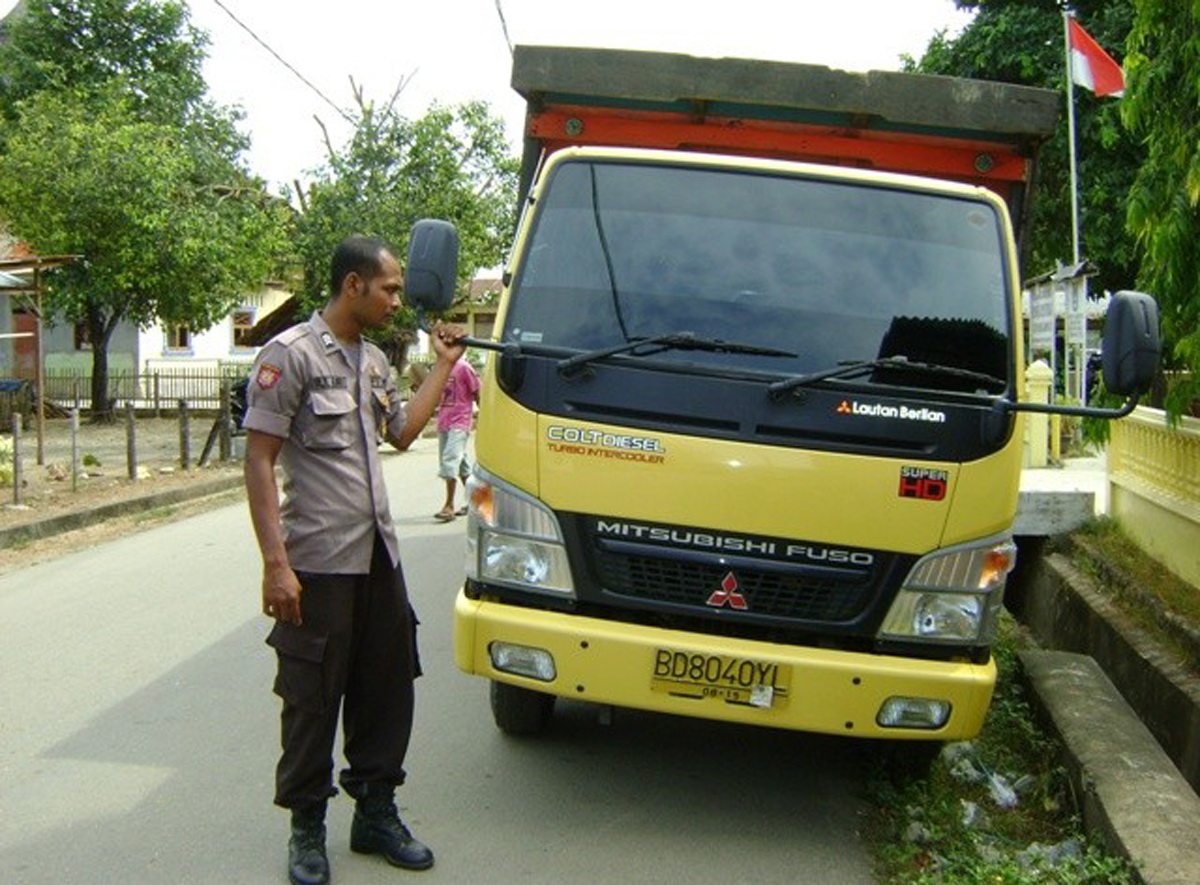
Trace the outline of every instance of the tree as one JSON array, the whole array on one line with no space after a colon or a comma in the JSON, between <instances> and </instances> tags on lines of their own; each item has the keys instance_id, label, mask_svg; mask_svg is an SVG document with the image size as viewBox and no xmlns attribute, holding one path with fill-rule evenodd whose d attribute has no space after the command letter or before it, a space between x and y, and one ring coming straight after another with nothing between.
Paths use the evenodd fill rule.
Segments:
<instances>
[{"instance_id":1,"label":"tree","mask_svg":"<svg viewBox=\"0 0 1200 885\"><path fill-rule=\"evenodd\" d=\"M1065 54L1061 3L1056 0L959 0L958 7L977 10L974 20L957 38L936 35L919 61L907 60L908 70L1022 84L1065 91ZM1097 289L1133 288L1137 274L1137 258L1133 240L1124 226L1124 200L1145 150L1120 124L1120 101L1095 97L1085 89L1075 88L1082 256L1098 266ZM1031 262L1026 274L1055 267L1055 262L1071 260L1070 188L1066 117L1064 113L1057 133L1041 149L1031 242L1026 252ZM1090 33L1119 60L1123 55L1133 15L1131 0L1077 0L1069 5Z\"/></svg>"},{"instance_id":2,"label":"tree","mask_svg":"<svg viewBox=\"0 0 1200 885\"><path fill-rule=\"evenodd\" d=\"M144 326L156 320L205 328L229 311L247 289L259 287L277 266L288 218L285 203L270 197L239 161L247 140L237 130L238 113L207 101L201 67L205 37L189 25L185 4L146 0L29 0L26 16L18 21L0 52L0 211L11 232L44 253L78 253L86 259L51 275L47 305L52 316L87 324L93 352L92 413L103 420L112 413L107 391L107 346L115 326L124 319Z\"/></svg>"},{"instance_id":3,"label":"tree","mask_svg":"<svg viewBox=\"0 0 1200 885\"><path fill-rule=\"evenodd\" d=\"M1196 249L1200 238L1200 6L1162 0L1134 0L1136 14L1128 42L1127 71L1127 95L1122 107L1123 118L1135 136L1144 140L1149 153L1137 173L1129 195L1128 222L1141 252L1140 284L1159 300L1169 368L1183 370L1181 381L1169 390L1164 404L1171 415L1196 414L1200 399L1200 252Z\"/></svg>"},{"instance_id":4,"label":"tree","mask_svg":"<svg viewBox=\"0 0 1200 885\"><path fill-rule=\"evenodd\" d=\"M500 263L514 225L518 160L509 154L502 123L484 102L468 102L452 109L436 105L415 121L401 116L394 107L403 83L386 105L378 106L364 98L361 88L354 89L357 107L354 132L344 146L334 146L326 135L327 159L303 198L302 214L298 222L298 240L305 271L303 296L307 309L319 307L328 297L327 267L335 243L351 232L381 237L403 254L413 222L425 217L449 219L458 228L460 239L459 275L465 282L479 269ZM415 318L405 309L381 342L398 362L411 338Z\"/></svg>"},{"instance_id":5,"label":"tree","mask_svg":"<svg viewBox=\"0 0 1200 885\"><path fill-rule=\"evenodd\" d=\"M115 327L123 320L144 326L156 320L206 328L230 310L249 285L268 279L279 242L280 212L252 181L231 179L227 185L218 185L203 173L213 161L180 141L172 127L139 120L119 94L105 100L46 90L23 102L4 155L0 155L0 205L10 229L45 254L80 254L84 260L57 271L50 284L47 305L55 316L86 324L93 351L92 410L100 417L111 411L107 393L107 347Z\"/></svg>"},{"instance_id":6,"label":"tree","mask_svg":"<svg viewBox=\"0 0 1200 885\"><path fill-rule=\"evenodd\" d=\"M0 106L11 120L20 101L40 91L70 89L96 92L113 80L122 80L141 111L163 122L182 122L187 108L202 97L207 88L201 72L207 37L188 23L186 5L178 2L149 2L145 0L28 0L26 15L16 16L11 28L10 43L0 55Z\"/></svg>"}]
</instances>

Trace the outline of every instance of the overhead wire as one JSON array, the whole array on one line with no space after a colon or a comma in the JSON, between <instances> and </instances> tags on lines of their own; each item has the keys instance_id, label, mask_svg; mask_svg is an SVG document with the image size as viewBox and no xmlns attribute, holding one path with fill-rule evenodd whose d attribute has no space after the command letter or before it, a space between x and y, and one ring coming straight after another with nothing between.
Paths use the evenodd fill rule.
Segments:
<instances>
[{"instance_id":1,"label":"overhead wire","mask_svg":"<svg viewBox=\"0 0 1200 885\"><path fill-rule=\"evenodd\" d=\"M220 0L211 0L215 4L253 39L318 96L329 105L344 119L352 125L356 122L347 112L327 96L292 65L283 58L252 29L242 21Z\"/></svg>"},{"instance_id":2,"label":"overhead wire","mask_svg":"<svg viewBox=\"0 0 1200 885\"><path fill-rule=\"evenodd\" d=\"M495 5L497 13L499 17L501 28L511 57L514 51L503 9L502 0L495 0Z\"/></svg>"}]
</instances>

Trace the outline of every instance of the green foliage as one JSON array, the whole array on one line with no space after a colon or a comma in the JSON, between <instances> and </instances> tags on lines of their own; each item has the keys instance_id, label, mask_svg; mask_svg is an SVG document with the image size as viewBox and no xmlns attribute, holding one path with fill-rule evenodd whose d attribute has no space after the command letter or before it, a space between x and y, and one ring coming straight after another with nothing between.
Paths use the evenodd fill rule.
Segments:
<instances>
[{"instance_id":1,"label":"green foliage","mask_svg":"<svg viewBox=\"0 0 1200 885\"><path fill-rule=\"evenodd\" d=\"M135 98L142 116L181 123L186 109L202 97L206 88L201 71L207 37L188 24L186 4L178 2L149 2L145 0L27 0L27 12L12 24L9 44L0 55L0 109L11 119L19 102L42 90L97 90L116 79L126 82L130 96Z\"/></svg>"},{"instance_id":2,"label":"green foliage","mask_svg":"<svg viewBox=\"0 0 1200 885\"><path fill-rule=\"evenodd\" d=\"M14 453L12 437L0 437L0 486L12 486L14 479Z\"/></svg>"},{"instance_id":3,"label":"green foliage","mask_svg":"<svg viewBox=\"0 0 1200 885\"><path fill-rule=\"evenodd\" d=\"M1058 746L1036 719L1019 676L1019 635L1015 623L1005 615L995 651L999 673L996 692L983 731L973 743L972 769L1025 781L1015 808L1001 808L991 799L987 785L966 779L947 764L945 753L932 767L927 778L915 779L882 772L872 782L872 832L881 882L909 885L1027 885L1044 882L1071 885L1131 885L1135 880L1126 863L1089 844L1072 809L1069 783L1059 763ZM1045 849L1053 845L1078 847L1056 858Z\"/></svg>"},{"instance_id":4,"label":"green foliage","mask_svg":"<svg viewBox=\"0 0 1200 885\"><path fill-rule=\"evenodd\" d=\"M322 305L328 297L327 263L336 243L351 232L377 236L392 244L403 261L411 225L421 218L443 218L457 225L460 241L459 277L465 282L479 269L500 263L514 224L518 160L509 155L501 120L493 116L485 102L470 102L451 109L435 105L422 118L410 121L399 114L391 103L381 107L365 100L359 91L355 132L341 148L327 144L328 158L304 198L304 212L298 223L300 253L304 264L304 301L310 310ZM404 310L396 322L409 329L413 324L413 316Z\"/></svg>"},{"instance_id":5,"label":"green foliage","mask_svg":"<svg viewBox=\"0 0 1200 885\"><path fill-rule=\"evenodd\" d=\"M908 60L908 70L1015 83L1063 91L1064 109L1057 133L1041 148L1032 234L1024 250L1028 263L1023 273L1030 277L1071 259L1070 190L1064 35L1060 3L1053 0L960 0L959 7L978 10L973 22L953 40L942 34L935 36L919 61ZM1093 290L1132 288L1136 275L1136 257L1133 241L1124 227L1123 206L1125 195L1145 152L1140 143L1120 126L1118 100L1097 98L1085 89L1075 88L1080 209L1081 254L1099 267ZM1119 61L1124 53L1124 40L1132 21L1131 0L1077 0L1069 5L1089 32Z\"/></svg>"},{"instance_id":6,"label":"green foliage","mask_svg":"<svg viewBox=\"0 0 1200 885\"><path fill-rule=\"evenodd\" d=\"M1200 239L1200 5L1162 0L1134 0L1136 15L1128 43L1127 95L1122 108L1124 120L1135 136L1144 141L1149 152L1130 190L1127 221L1142 253L1140 285L1158 299L1162 318L1166 368L1190 372L1168 391L1164 407L1173 416L1188 413L1192 402L1200 400L1200 254L1195 246Z\"/></svg>"},{"instance_id":7,"label":"green foliage","mask_svg":"<svg viewBox=\"0 0 1200 885\"><path fill-rule=\"evenodd\" d=\"M0 53L3 88L0 99L0 214L9 231L41 254L83 256L49 277L47 306L52 317L86 323L93 346L92 412L108 413L107 348L112 331L123 320L144 326L156 320L206 329L273 274L285 249L289 212L285 203L269 196L238 160L246 141L236 130L237 114L208 104L200 69L205 38L188 25L184 4L143 0L33 0Z\"/></svg>"}]
</instances>

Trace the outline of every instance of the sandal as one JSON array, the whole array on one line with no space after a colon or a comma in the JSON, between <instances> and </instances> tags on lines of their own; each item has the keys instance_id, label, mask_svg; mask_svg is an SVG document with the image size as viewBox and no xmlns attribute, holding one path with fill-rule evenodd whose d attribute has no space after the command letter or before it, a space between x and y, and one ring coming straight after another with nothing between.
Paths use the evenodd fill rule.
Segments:
<instances>
[{"instance_id":1,"label":"sandal","mask_svg":"<svg viewBox=\"0 0 1200 885\"><path fill-rule=\"evenodd\" d=\"M457 510L454 514L456 516L466 516L468 513L468 506L464 505Z\"/></svg>"},{"instance_id":2,"label":"sandal","mask_svg":"<svg viewBox=\"0 0 1200 885\"><path fill-rule=\"evenodd\" d=\"M433 515L435 519L441 522L451 522L455 517L455 512L448 508L444 508Z\"/></svg>"}]
</instances>

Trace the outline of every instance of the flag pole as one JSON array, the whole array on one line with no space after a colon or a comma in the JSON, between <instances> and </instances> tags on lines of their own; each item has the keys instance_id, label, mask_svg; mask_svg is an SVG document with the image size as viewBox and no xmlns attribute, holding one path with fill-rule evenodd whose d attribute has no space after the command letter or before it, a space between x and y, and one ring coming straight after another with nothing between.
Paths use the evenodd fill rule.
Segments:
<instances>
[{"instance_id":1,"label":"flag pole","mask_svg":"<svg viewBox=\"0 0 1200 885\"><path fill-rule=\"evenodd\" d=\"M1076 132L1070 35L1070 14L1064 10L1063 15L1065 49L1068 122L1069 168L1070 179L1073 264L1077 266L1080 261L1080 239L1077 171Z\"/></svg>"}]
</instances>

